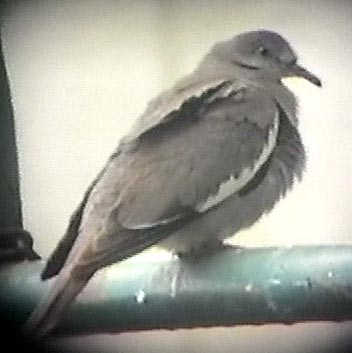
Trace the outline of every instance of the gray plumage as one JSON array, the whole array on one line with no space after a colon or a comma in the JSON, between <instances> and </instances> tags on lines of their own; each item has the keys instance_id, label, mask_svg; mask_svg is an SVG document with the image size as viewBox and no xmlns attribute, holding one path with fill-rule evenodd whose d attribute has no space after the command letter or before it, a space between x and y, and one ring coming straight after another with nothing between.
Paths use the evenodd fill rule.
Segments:
<instances>
[{"instance_id":1,"label":"gray plumage","mask_svg":"<svg viewBox=\"0 0 352 353\"><path fill-rule=\"evenodd\" d=\"M300 179L305 165L304 149L298 130L295 97L280 81L285 76L300 76L319 86L319 79L298 65L295 53L286 41L276 33L268 31L255 31L241 34L227 41L217 43L204 58L195 71L153 100L127 136L123 140L102 171L87 191L80 205L72 217L66 234L50 258L42 275L44 279L58 275L48 298L44 298L25 326L27 332L35 331L38 336L45 334L53 328L67 307L97 270L133 255L156 243L176 253L189 253L209 244L221 241L256 222L260 216L272 209L275 204L292 186L295 179Z\"/></svg>"}]
</instances>

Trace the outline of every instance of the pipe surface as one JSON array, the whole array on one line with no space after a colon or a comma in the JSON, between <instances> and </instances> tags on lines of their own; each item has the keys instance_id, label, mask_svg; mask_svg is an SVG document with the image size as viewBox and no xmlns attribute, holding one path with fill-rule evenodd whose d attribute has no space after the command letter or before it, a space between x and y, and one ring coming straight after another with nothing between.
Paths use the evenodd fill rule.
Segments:
<instances>
[{"instance_id":1,"label":"pipe surface","mask_svg":"<svg viewBox=\"0 0 352 353\"><path fill-rule=\"evenodd\" d=\"M258 325L272 323L290 324L307 321L339 321L352 320L352 246L340 245L304 246L269 248L240 248L228 249L206 256L195 261L186 261L175 258L161 258L157 256L147 260L141 255L101 271L91 281L72 306L54 333L59 334L79 334L117 332L137 330L189 328L198 327L239 325ZM41 261L34 261L5 266L0 273L1 286L0 291L1 310L20 325L24 322L42 295L47 293L52 281L42 282L38 276L44 265Z\"/></svg>"}]
</instances>

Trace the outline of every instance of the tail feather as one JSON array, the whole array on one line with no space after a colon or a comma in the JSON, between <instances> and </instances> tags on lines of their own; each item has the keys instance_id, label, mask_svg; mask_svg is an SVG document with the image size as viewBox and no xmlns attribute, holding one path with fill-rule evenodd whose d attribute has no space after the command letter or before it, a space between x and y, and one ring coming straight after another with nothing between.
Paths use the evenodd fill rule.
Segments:
<instances>
[{"instance_id":1,"label":"tail feather","mask_svg":"<svg viewBox=\"0 0 352 353\"><path fill-rule=\"evenodd\" d=\"M32 313L23 327L23 333L31 338L40 339L49 333L56 325L65 312L68 307L86 285L93 274L79 277L80 278L74 277L71 273L64 271L59 275L49 293L49 295L44 297Z\"/></svg>"},{"instance_id":2,"label":"tail feather","mask_svg":"<svg viewBox=\"0 0 352 353\"><path fill-rule=\"evenodd\" d=\"M189 212L182 217L169 224L161 225L150 229L134 230L130 230L122 228L117 234L110 235L104 234L97 236L90 242L89 234L82 234L74 239L74 244L67 257L62 268L61 257L54 265L47 274L53 275L59 270L54 283L47 296L44 296L23 327L23 332L31 338L39 339L48 334L57 324L67 309L97 270L127 258L138 253L162 240L182 227L196 216L197 212Z\"/></svg>"}]
</instances>

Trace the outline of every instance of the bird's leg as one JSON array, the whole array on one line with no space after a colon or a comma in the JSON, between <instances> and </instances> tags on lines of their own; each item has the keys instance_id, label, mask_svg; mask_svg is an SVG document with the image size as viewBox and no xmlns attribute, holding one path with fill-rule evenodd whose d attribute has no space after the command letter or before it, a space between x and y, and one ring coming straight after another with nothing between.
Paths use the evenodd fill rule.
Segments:
<instances>
[{"instance_id":1,"label":"bird's leg","mask_svg":"<svg viewBox=\"0 0 352 353\"><path fill-rule=\"evenodd\" d=\"M192 249L186 252L181 252L176 254L181 260L185 260L187 261L192 260L196 260L213 254L222 251L240 249L244 247L233 245L231 245L222 241L218 239L213 239L215 240L205 242L200 246L196 248L192 248Z\"/></svg>"}]
</instances>

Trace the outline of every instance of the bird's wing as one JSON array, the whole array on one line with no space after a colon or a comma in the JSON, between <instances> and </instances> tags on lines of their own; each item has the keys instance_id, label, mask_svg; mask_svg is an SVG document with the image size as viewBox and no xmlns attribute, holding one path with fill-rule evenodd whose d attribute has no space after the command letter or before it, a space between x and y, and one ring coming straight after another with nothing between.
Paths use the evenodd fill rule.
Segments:
<instances>
[{"instance_id":1,"label":"bird's wing","mask_svg":"<svg viewBox=\"0 0 352 353\"><path fill-rule=\"evenodd\" d=\"M98 181L104 170L96 177L96 178L91 184L86 191L84 195L82 200L77 208L71 216L68 226L64 235L47 261L46 265L41 274L41 278L44 280L52 277L58 274L58 273L63 266L65 262L67 255L70 251L78 235L78 231L84 209L90 194L92 190Z\"/></svg>"},{"instance_id":2,"label":"bird's wing","mask_svg":"<svg viewBox=\"0 0 352 353\"><path fill-rule=\"evenodd\" d=\"M216 78L205 82L195 82L190 84L180 85L180 88L175 87L173 95L170 90L162 93L150 102L145 112L139 118L132 128L130 133L126 136L118 147L116 152L112 155L104 168L90 185L84 195L82 200L71 217L68 226L64 235L49 258L44 269L41 274L41 278L45 280L58 274L58 273L63 266L70 251L78 235L79 229L81 222L82 216L91 193L94 188L104 174L106 170L111 169L110 167L115 164L116 158L121 152L125 145L129 146L132 142L132 144L145 132L160 124L162 124L175 117L173 113L179 111L186 102L191 102L212 92L212 90L217 90L222 86L227 84L227 80L220 78Z\"/></svg>"},{"instance_id":3,"label":"bird's wing","mask_svg":"<svg viewBox=\"0 0 352 353\"><path fill-rule=\"evenodd\" d=\"M121 152L111 159L87 199L80 222L79 243L76 247L81 249L79 257L81 265L98 268L140 251L167 236L190 218L215 207L225 199L242 188L253 178L269 157L274 147L278 129L278 110L276 104L264 93L253 87L242 88L230 81L222 81L194 95L189 95L181 103L173 97L168 110L165 102L161 103L164 108L154 108L162 113L154 115L154 120L146 119L136 125L134 138L124 146Z\"/></svg>"},{"instance_id":4,"label":"bird's wing","mask_svg":"<svg viewBox=\"0 0 352 353\"><path fill-rule=\"evenodd\" d=\"M140 136L145 132L160 124L164 124L171 120L175 117L175 113L181 111L185 105L197 101L202 101L207 96L222 87L228 87L232 82L220 77L206 81L189 79L187 77L177 84L171 89L165 91L155 98L150 101L145 112L141 115L132 128L129 134L125 137L124 141L132 141ZM240 87L239 82L236 87ZM226 93L223 90L222 93Z\"/></svg>"},{"instance_id":5,"label":"bird's wing","mask_svg":"<svg viewBox=\"0 0 352 353\"><path fill-rule=\"evenodd\" d=\"M146 131L139 138L138 145L128 153L127 162L123 163L118 197L114 207L114 213L120 225L128 229L146 229L171 222L191 210L198 212L205 212L245 186L259 170L269 157L275 145L279 126L279 113L277 105L264 93L254 87L238 88L230 83L227 83L193 101L184 102L179 111L173 113L173 118Z\"/></svg>"}]
</instances>

